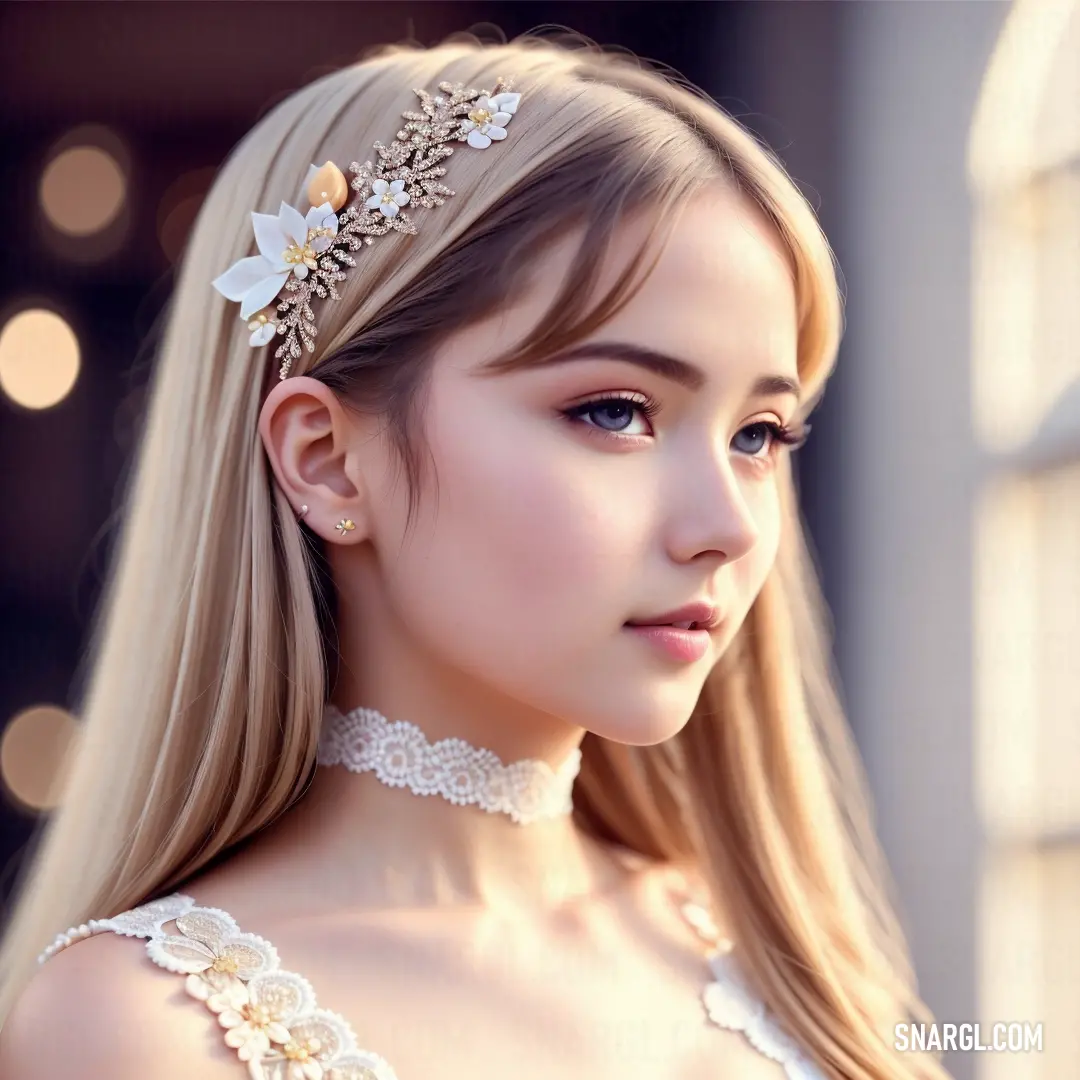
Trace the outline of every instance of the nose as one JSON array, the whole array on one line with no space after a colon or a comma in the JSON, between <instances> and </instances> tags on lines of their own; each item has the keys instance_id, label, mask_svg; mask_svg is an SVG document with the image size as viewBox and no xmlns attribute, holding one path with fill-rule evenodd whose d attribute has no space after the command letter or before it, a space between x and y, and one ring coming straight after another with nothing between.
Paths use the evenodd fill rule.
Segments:
<instances>
[{"instance_id":1,"label":"nose","mask_svg":"<svg viewBox=\"0 0 1080 1080\"><path fill-rule=\"evenodd\" d=\"M721 452L707 467L684 471L672 493L675 504L669 516L668 547L671 558L679 562L687 562L708 552L726 562L732 562L748 554L758 542L760 530L726 452Z\"/></svg>"}]
</instances>

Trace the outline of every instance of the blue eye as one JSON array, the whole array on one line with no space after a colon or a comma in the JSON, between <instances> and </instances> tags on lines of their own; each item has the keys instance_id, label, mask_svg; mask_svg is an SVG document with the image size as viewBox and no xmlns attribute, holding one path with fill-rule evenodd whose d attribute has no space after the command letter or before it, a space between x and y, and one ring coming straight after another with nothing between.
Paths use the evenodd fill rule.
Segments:
<instances>
[{"instance_id":1,"label":"blue eye","mask_svg":"<svg viewBox=\"0 0 1080 1080\"><path fill-rule=\"evenodd\" d=\"M772 421L759 421L745 427L736 434L735 440L744 435L751 433L754 445L750 447L735 447L740 452L753 457L766 456L761 453L763 447L768 453L776 445L781 444L793 449L805 444L811 425L805 424L797 428L791 428Z\"/></svg>"},{"instance_id":2,"label":"blue eye","mask_svg":"<svg viewBox=\"0 0 1080 1080\"><path fill-rule=\"evenodd\" d=\"M647 420L651 420L660 408L657 402L645 395L607 394L609 395L584 402L563 411L563 415L569 420L575 422L584 422L584 426L598 430L599 433L618 437L626 434L625 430L632 422L635 414L639 413ZM625 437L637 437L637 433L631 433Z\"/></svg>"}]
</instances>

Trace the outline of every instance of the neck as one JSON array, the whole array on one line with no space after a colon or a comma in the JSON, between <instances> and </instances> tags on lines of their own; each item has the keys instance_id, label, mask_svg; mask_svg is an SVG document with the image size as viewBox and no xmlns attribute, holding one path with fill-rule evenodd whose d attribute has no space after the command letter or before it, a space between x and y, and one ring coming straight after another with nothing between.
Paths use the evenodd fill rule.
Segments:
<instances>
[{"instance_id":1,"label":"neck","mask_svg":"<svg viewBox=\"0 0 1080 1080\"><path fill-rule=\"evenodd\" d=\"M222 874L240 874L248 891L258 895L262 917L272 908L288 919L297 911L329 917L359 911L427 910L434 915L485 912L544 918L586 908L590 900L619 891L635 876L618 849L583 832L571 814L521 825L504 815L385 785L370 773L353 773L342 767L318 767L299 800L230 856ZM335 568L335 577L361 583L339 594L336 614L337 648L330 700L343 713L364 705L392 721L405 721L419 727L429 742L455 737L493 752L502 763L539 759L556 769L583 743L584 728L565 716L532 707L479 680L422 647L384 601L375 569L361 564ZM226 889L215 902L227 910L237 901ZM365 557L364 545L347 553L354 562Z\"/></svg>"},{"instance_id":2,"label":"neck","mask_svg":"<svg viewBox=\"0 0 1080 1080\"><path fill-rule=\"evenodd\" d=\"M507 911L550 911L614 888L625 878L626 867L611 849L583 833L568 812L519 824L508 813L487 811L472 803L456 804L437 795L426 796L382 782L374 772L354 772L338 764L318 767L305 796L277 825L267 854L289 849L297 880L318 881L320 897L330 907L370 908L478 908ZM382 713L388 722L403 721L420 729L429 745L447 737L464 739L471 747L492 751L504 764L544 762L551 769L546 784L565 794L567 785L556 778L560 768L573 767L584 733L582 729L539 720L477 726L475 709L425 708L418 701L416 709ZM341 694L327 718L327 731L350 731L350 723L341 724L337 717L357 718L350 699ZM328 753L325 737L320 748L320 762L339 759L339 753Z\"/></svg>"},{"instance_id":3,"label":"neck","mask_svg":"<svg viewBox=\"0 0 1080 1080\"><path fill-rule=\"evenodd\" d=\"M456 805L437 797L422 797L406 789L387 786L370 774L354 774L340 767L319 768L302 805L309 830L319 830L319 850L334 853L333 879L348 897L350 906L408 908L478 907L504 910L553 909L603 890L619 876L617 865L601 846L581 833L570 815L519 825L504 814L487 812L473 805Z\"/></svg>"},{"instance_id":4,"label":"neck","mask_svg":"<svg viewBox=\"0 0 1080 1080\"><path fill-rule=\"evenodd\" d=\"M383 784L371 773L353 773L342 767L318 767L304 797L273 827L276 837L265 846L267 869L276 871L284 851L307 895L317 881L319 902L353 909L476 907L520 911L552 910L615 887L625 878L625 867L608 846L584 834L570 814L520 825L508 816ZM333 703L344 714L361 705L379 712L390 721L405 721L419 727L429 743L454 737L495 754L501 762L543 761L556 770L581 746L584 728L500 695L415 648L396 619L380 607L367 611L364 625L378 624L379 634L363 634L350 604L342 600L338 618L342 662L334 684Z\"/></svg>"}]
</instances>

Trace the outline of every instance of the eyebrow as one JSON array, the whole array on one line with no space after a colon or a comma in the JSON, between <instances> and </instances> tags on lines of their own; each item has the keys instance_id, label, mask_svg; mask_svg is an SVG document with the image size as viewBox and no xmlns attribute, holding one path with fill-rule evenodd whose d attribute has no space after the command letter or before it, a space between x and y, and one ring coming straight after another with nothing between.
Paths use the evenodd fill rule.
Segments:
<instances>
[{"instance_id":1,"label":"eyebrow","mask_svg":"<svg viewBox=\"0 0 1080 1080\"><path fill-rule=\"evenodd\" d=\"M702 369L682 359L642 346L621 342L586 342L538 360L538 367L588 359L606 358L630 363L695 391L705 385L707 378ZM798 380L785 375L772 374L760 376L753 384L750 396L771 396L789 394L799 398L803 389Z\"/></svg>"}]
</instances>

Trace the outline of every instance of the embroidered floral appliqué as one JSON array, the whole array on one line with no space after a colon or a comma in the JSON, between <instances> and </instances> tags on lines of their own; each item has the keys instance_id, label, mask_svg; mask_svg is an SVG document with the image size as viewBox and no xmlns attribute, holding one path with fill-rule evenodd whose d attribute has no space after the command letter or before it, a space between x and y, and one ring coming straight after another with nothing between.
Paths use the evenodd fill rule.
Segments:
<instances>
[{"instance_id":1,"label":"embroidered floral appliqu\u00e9","mask_svg":"<svg viewBox=\"0 0 1080 1080\"><path fill-rule=\"evenodd\" d=\"M697 901L691 900L680 905L683 916L708 947L706 958L713 977L703 990L701 996L706 1013L711 1022L725 1029L742 1033L754 1048L767 1057L783 1065L787 1080L827 1080L819 1068L803 1054L799 1045L784 1032L777 1021L747 986L734 953L732 943L721 936L707 908Z\"/></svg>"},{"instance_id":2,"label":"embroidered floral appliqu\u00e9","mask_svg":"<svg viewBox=\"0 0 1080 1080\"><path fill-rule=\"evenodd\" d=\"M39 962L82 937L105 931L144 939L152 962L185 977L186 993L205 1004L224 1031L224 1041L246 1065L250 1080L397 1080L394 1070L379 1054L360 1048L348 1022L338 1014L318 1007L312 985L300 975L281 969L276 948L259 936L241 932L230 915L218 909L198 907L190 896L174 894L112 917L69 929L39 957ZM702 1000L709 1020L721 1028L741 1032L759 1052L784 1066L786 1080L826 1080L823 1074L750 991L734 957L731 943L721 938L705 906L693 900L680 905L683 916L707 946L706 957L714 979L703 989ZM415 747L402 738L402 763L416 770ZM467 787L468 763L461 763L463 784ZM175 927L173 934L163 929L171 922Z\"/></svg>"},{"instance_id":3,"label":"embroidered floral appliqu\u00e9","mask_svg":"<svg viewBox=\"0 0 1080 1080\"><path fill-rule=\"evenodd\" d=\"M312 986L303 976L283 970L275 947L259 936L241 932L232 917L222 910L195 906L191 898L177 894L95 923L95 929L148 938L145 946L152 961L167 970L184 975L187 994L207 1005L224 1031L224 1042L238 1054L252 1080L397 1080L392 1067L379 1055L360 1048L349 1024L342 1016L318 1007ZM172 921L176 932L168 934L163 927Z\"/></svg>"},{"instance_id":4,"label":"embroidered floral appliqu\u00e9","mask_svg":"<svg viewBox=\"0 0 1080 1080\"><path fill-rule=\"evenodd\" d=\"M784 1066L788 1080L826 1080L818 1067L804 1057L797 1043L786 1034L760 1001L748 990L731 951L715 951L708 957L714 978L701 993L707 1015L712 1022L726 1029L743 1033L747 1039L759 1052Z\"/></svg>"}]
</instances>

